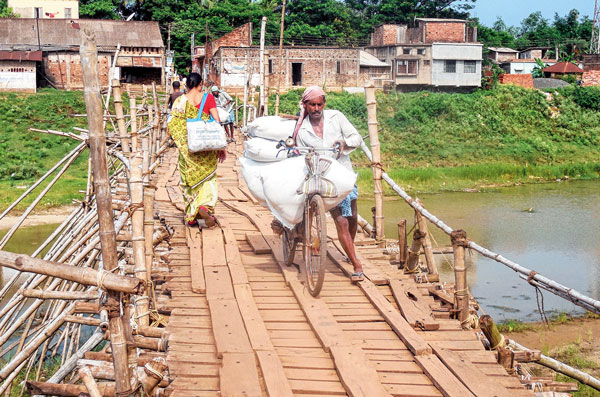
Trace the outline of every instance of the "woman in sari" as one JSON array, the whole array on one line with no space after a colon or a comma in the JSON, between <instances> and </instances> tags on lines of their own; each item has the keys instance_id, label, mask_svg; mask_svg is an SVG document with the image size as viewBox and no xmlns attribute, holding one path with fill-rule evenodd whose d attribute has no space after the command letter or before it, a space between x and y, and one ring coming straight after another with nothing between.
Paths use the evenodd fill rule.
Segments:
<instances>
[{"instance_id":1,"label":"woman in sari","mask_svg":"<svg viewBox=\"0 0 600 397\"><path fill-rule=\"evenodd\" d=\"M191 226L197 225L199 219L203 219L207 227L215 226L214 210L217 200L217 183L216 172L217 164L224 161L226 156L225 150L207 151L192 153L188 152L186 121L197 117L199 111L203 112L201 118L206 121L212 116L216 121L220 122L213 94L203 94L202 89L202 76L197 73L191 73L186 80L188 92L175 100L171 112L171 117L168 123L168 129L179 150L179 160L180 184L185 202L185 222ZM206 99L203 109L199 109L205 95Z\"/></svg>"}]
</instances>

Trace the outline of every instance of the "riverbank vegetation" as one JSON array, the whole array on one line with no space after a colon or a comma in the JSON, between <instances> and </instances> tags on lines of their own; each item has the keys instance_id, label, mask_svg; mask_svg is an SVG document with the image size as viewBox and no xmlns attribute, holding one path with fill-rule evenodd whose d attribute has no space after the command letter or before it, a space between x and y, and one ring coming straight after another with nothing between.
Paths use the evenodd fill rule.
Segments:
<instances>
[{"instance_id":1,"label":"riverbank vegetation","mask_svg":"<svg viewBox=\"0 0 600 397\"><path fill-rule=\"evenodd\" d=\"M468 94L436 93L430 92L377 94L377 112L384 165L389 175L410 192L430 192L485 189L490 187L571 179L597 179L600 172L600 88L569 87L555 91L550 95L513 86L499 86L489 90L481 90ZM0 94L0 209L5 208L41 175L77 145L77 141L69 138L29 131L29 127L73 132L73 127L86 127L86 119L69 116L86 112L82 93L44 89L35 94ZM61 206L81 198L87 179L87 152L84 153L41 203L41 207ZM327 97L327 107L342 110L363 136L367 135L365 95L330 92ZM371 192L371 171L367 160L360 150L353 153L353 160L359 167L359 187L364 194ZM281 96L281 113L297 113L301 91L295 90ZM25 208L26 201L19 208Z\"/></svg>"}]
</instances>

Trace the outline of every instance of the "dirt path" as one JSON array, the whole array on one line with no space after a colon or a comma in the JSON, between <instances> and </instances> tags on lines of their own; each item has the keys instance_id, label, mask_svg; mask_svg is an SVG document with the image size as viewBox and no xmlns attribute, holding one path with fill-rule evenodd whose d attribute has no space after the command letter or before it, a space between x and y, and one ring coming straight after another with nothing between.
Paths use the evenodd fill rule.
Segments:
<instances>
[{"instance_id":1,"label":"dirt path","mask_svg":"<svg viewBox=\"0 0 600 397\"><path fill-rule=\"evenodd\" d=\"M33 226L45 224L60 223L77 207L74 206L66 206L62 207L52 208L43 210L38 213L30 214L24 223L24 226ZM0 230L5 229L9 229L18 220L19 216L7 216L0 220Z\"/></svg>"}]
</instances>

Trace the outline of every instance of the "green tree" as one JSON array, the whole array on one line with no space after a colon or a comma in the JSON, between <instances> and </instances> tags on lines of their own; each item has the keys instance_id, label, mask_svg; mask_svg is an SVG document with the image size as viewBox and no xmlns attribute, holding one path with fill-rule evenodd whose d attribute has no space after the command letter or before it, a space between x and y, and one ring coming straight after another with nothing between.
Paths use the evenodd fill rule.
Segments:
<instances>
[{"instance_id":1,"label":"green tree","mask_svg":"<svg viewBox=\"0 0 600 397\"><path fill-rule=\"evenodd\" d=\"M19 17L19 15L13 12L12 8L8 7L7 0L0 0L0 18L15 18Z\"/></svg>"},{"instance_id":2,"label":"green tree","mask_svg":"<svg viewBox=\"0 0 600 397\"><path fill-rule=\"evenodd\" d=\"M118 12L118 5L112 0L81 0L80 2L79 13L81 18L100 19L120 19Z\"/></svg>"}]
</instances>

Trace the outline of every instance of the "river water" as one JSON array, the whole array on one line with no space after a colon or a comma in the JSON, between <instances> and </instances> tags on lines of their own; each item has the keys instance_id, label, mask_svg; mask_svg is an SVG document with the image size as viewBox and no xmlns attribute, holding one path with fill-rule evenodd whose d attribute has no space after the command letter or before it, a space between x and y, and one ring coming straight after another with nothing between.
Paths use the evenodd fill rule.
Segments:
<instances>
[{"instance_id":1,"label":"river water","mask_svg":"<svg viewBox=\"0 0 600 397\"><path fill-rule=\"evenodd\" d=\"M594 298L600 300L600 181L575 181L500 188L484 193L460 193L424 194L419 196L426 208L453 228L466 230L471 240L524 266ZM466 256L469 288L480 304L484 312L493 316L496 321L512 319L539 321L538 301L541 308L542 300L536 298L535 290L515 272L498 263L474 253ZM9 251L30 254L58 225L43 225L20 229L5 249ZM386 199L384 206L387 238L397 238L397 221L407 218L408 226L412 228L414 213L404 201L396 199ZM584 313L582 309L547 292L543 292L544 311L549 315L565 312L576 314ZM442 281L454 282L451 264L452 254L435 256ZM450 246L449 237L430 224L435 246ZM365 216L371 213L372 200L359 198L359 212ZM13 273L10 269L3 269L1 276L6 279ZM0 231L1 237L6 231Z\"/></svg>"},{"instance_id":2,"label":"river water","mask_svg":"<svg viewBox=\"0 0 600 397\"><path fill-rule=\"evenodd\" d=\"M600 181L573 181L500 188L484 193L447 193L418 195L425 207L452 228L467 230L468 238L481 245L543 275L596 299L600 298ZM540 321L538 302L548 316L564 312L580 315L584 310L544 290L542 298L537 299L535 290L515 272L501 264L472 252L466 254L468 283L470 291L480 304L484 312L491 315L497 321L516 319L524 321ZM386 238L397 238L397 222L401 219L407 219L408 228L412 227L414 212L402 199L385 200L384 205ZM453 282L454 277L451 266L452 254L444 256L436 255L441 280ZM429 223L438 246L450 246L449 237ZM363 216L371 214L372 200L359 199L359 211Z\"/></svg>"}]
</instances>

